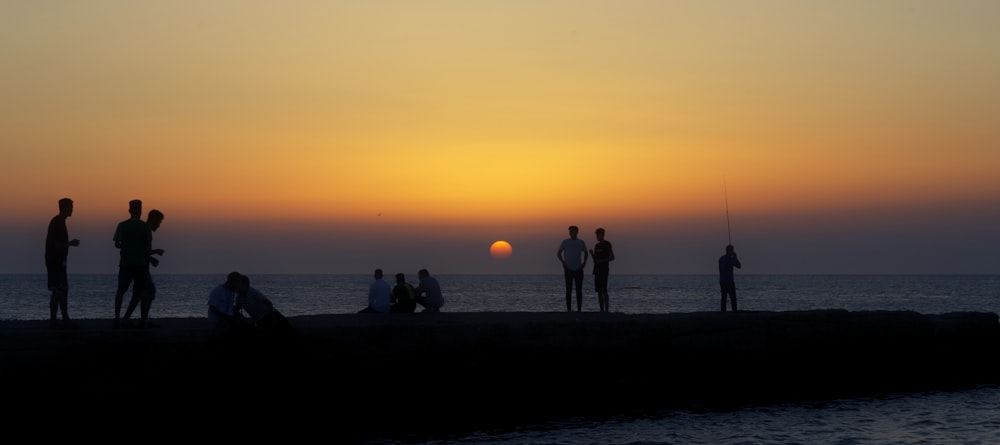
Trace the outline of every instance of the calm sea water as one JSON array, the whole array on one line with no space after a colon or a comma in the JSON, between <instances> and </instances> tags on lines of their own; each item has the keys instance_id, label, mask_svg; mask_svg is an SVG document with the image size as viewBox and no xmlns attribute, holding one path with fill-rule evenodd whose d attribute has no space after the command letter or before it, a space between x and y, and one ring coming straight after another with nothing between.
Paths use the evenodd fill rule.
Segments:
<instances>
[{"instance_id":1,"label":"calm sea water","mask_svg":"<svg viewBox=\"0 0 1000 445\"><path fill-rule=\"evenodd\" d=\"M433 442L439 444L834 444L1000 444L1000 388L992 386L959 391L895 394L805 404L761 406L723 412L674 411L631 414L627 417L604 419L563 419L546 424L526 425L516 431L489 431ZM910 310L927 314L967 311L1000 313L1000 275L737 275L740 309L759 311L780 311L821 309L872 310ZM445 312L510 311L545 312L566 310L562 275L438 275L446 297ZM716 275L612 275L609 291L612 311L627 313L661 313L715 311L720 308ZM253 286L266 293L287 316L357 312L365 305L370 275L252 275ZM151 318L205 317L209 291L224 280L223 275L155 275L158 293L151 312ZM0 320L47 320L49 296L44 274L34 275L0 275ZM116 276L112 275L70 275L70 313L73 318L111 319ZM585 286L584 311L597 311L597 301L590 276Z\"/></svg>"},{"instance_id":2,"label":"calm sea water","mask_svg":"<svg viewBox=\"0 0 1000 445\"><path fill-rule=\"evenodd\" d=\"M740 309L759 311L776 311L821 309L872 310L910 310L927 314L967 311L1000 313L1000 275L740 275L737 282ZM565 293L562 275L438 275L446 298L445 311L456 312L565 311ZM714 311L719 309L719 292L716 275L613 275L609 287L611 311L632 314ZM279 309L288 316L320 314L354 313L365 306L371 275L252 275L252 285L268 295ZM158 275L154 277L158 292L150 317L205 317L207 309L207 298L212 288L224 281L225 275ZM0 275L0 320L48 320L48 292L45 274L31 275ZM112 319L116 276L112 274L70 275L70 317L84 319ZM597 311L598 303L589 275L584 290L584 311Z\"/></svg>"}]
</instances>

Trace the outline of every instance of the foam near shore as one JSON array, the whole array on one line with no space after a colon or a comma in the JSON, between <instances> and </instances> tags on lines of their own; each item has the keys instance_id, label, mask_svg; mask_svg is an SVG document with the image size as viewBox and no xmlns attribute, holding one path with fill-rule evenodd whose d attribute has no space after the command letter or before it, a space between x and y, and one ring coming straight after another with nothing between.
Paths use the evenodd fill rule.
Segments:
<instances>
[{"instance_id":1,"label":"foam near shore","mask_svg":"<svg viewBox=\"0 0 1000 445\"><path fill-rule=\"evenodd\" d=\"M300 442L324 431L345 440L385 437L437 437L453 432L495 428L576 416L606 416L663 409L726 409L742 405L805 400L825 400L862 394L959 388L1000 383L1000 325L997 314L973 312L932 315L903 311L848 312L841 309L791 312L691 313L637 315L592 313L489 313L343 314L289 317L300 338L294 346L258 340L232 342L213 336L205 319L157 319L158 328L111 330L111 320L78 320L79 330L50 330L47 321L0 321L0 372L8 387L5 400L23 408L22 414L44 415L53 400L80 400L111 404L116 414L78 412L79 420L145 416L175 425L164 433L181 433L196 426L253 413L260 418L253 437L302 435Z\"/></svg>"}]
</instances>

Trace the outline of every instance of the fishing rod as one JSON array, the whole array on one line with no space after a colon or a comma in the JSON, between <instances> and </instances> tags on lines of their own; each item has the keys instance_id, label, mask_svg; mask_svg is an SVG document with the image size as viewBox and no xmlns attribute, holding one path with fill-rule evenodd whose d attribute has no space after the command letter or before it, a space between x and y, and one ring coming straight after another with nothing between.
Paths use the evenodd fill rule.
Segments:
<instances>
[{"instance_id":1,"label":"fishing rod","mask_svg":"<svg viewBox=\"0 0 1000 445\"><path fill-rule=\"evenodd\" d=\"M724 178L724 193L726 213L727 224L728 242L729 245L732 245L731 226L730 221L728 201L728 195L725 177Z\"/></svg>"}]
</instances>

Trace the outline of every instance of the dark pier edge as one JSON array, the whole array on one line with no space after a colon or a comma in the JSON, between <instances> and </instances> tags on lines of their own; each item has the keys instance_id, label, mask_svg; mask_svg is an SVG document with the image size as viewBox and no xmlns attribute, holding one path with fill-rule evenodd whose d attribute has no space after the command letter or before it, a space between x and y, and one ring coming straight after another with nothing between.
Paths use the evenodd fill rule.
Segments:
<instances>
[{"instance_id":1,"label":"dark pier edge","mask_svg":"<svg viewBox=\"0 0 1000 445\"><path fill-rule=\"evenodd\" d=\"M346 314L290 317L300 337L297 345L277 345L259 339L243 342L224 342L207 332L204 319L157 319L162 327L143 330L112 330L110 320L80 320L81 329L49 331L47 321L0 321L0 374L8 429L40 433L37 423L60 417L74 426L50 431L111 440L126 434L197 439L222 437L339 443L379 438L418 439L581 416L609 416L669 409L727 409L751 405L916 391L961 389L1000 383L1000 324L996 313L969 312L929 315L905 311L814 310L810 311L721 313L715 312L636 315L589 313L457 313L372 315Z\"/></svg>"}]
</instances>

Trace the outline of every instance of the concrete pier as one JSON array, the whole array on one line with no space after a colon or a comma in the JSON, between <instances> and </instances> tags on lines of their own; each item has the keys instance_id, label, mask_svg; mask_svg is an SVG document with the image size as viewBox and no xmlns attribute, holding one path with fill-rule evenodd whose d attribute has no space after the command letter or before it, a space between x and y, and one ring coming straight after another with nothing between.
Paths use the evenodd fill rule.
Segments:
<instances>
[{"instance_id":1,"label":"concrete pier","mask_svg":"<svg viewBox=\"0 0 1000 445\"><path fill-rule=\"evenodd\" d=\"M79 435L99 434L110 422L126 426L137 419L152 420L162 434L184 436L231 421L250 428L233 430L259 440L270 435L295 442L339 443L389 438L413 440L578 416L606 416L671 409L722 409L789 401L820 401L860 395L973 387L1000 383L1000 325L997 314L972 312L931 315L902 311L849 312L841 309L791 312L691 313L640 315L589 313L429 313L377 315L355 314L290 317L299 337L295 344L276 344L260 337L234 343L209 333L206 319L159 319L160 328L141 330L112 330L110 320L80 320L80 330L49 330L47 321L0 321L0 374L5 384L5 403L27 417L43 416L55 406L73 406L73 400L94 410L74 410Z\"/></svg>"}]
</instances>

